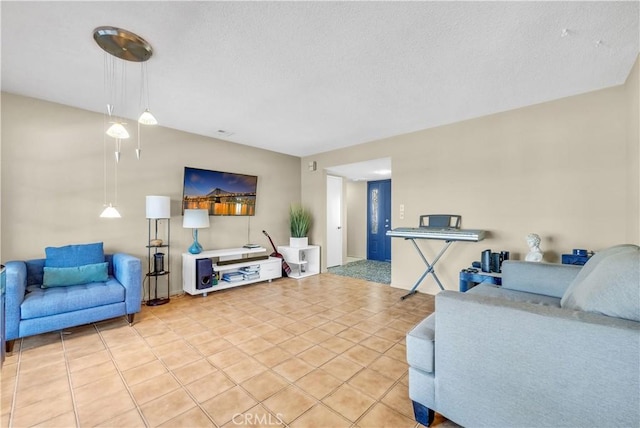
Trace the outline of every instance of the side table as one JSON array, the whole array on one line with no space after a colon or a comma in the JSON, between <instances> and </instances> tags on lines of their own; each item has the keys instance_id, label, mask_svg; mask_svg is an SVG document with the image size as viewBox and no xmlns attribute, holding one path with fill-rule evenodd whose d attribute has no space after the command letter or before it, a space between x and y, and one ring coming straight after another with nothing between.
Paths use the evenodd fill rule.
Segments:
<instances>
[{"instance_id":1,"label":"side table","mask_svg":"<svg viewBox=\"0 0 640 428\"><path fill-rule=\"evenodd\" d=\"M471 268L461 270L459 276L459 292L465 292L479 283L487 283L500 286L502 281L501 274L493 272L483 272L477 269Z\"/></svg>"},{"instance_id":2,"label":"side table","mask_svg":"<svg viewBox=\"0 0 640 428\"><path fill-rule=\"evenodd\" d=\"M287 263L291 268L292 272L288 274L289 277L298 279L317 274L320 272L320 247L316 245L308 245L302 247L280 246L277 247L277 251L281 253Z\"/></svg>"}]
</instances>

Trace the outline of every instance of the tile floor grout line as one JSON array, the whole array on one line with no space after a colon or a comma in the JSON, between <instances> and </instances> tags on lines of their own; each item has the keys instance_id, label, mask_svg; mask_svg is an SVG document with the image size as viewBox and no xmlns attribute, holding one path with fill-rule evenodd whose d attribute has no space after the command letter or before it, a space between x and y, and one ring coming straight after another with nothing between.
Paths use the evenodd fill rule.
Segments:
<instances>
[{"instance_id":1,"label":"tile floor grout line","mask_svg":"<svg viewBox=\"0 0 640 428\"><path fill-rule=\"evenodd\" d=\"M282 388L261 400L255 396L248 390L239 382L232 378L225 372L224 368L217 365L209 361L207 356L203 354L200 350L195 347L187 340L185 340L192 349L200 355L207 361L211 364L220 372L231 382L236 386L240 388L257 402L256 406L261 406L267 410L272 416L275 413L268 407L263 404L267 399L272 397L276 395L285 389L292 386L296 388L300 389L295 383L286 378L282 377L279 373L275 372L278 376L283 378L286 382L287 386ZM292 423L313 408L322 403L321 399L316 399L315 397L310 395L307 391L302 390L303 393L311 398L315 401L315 404L308 409L289 423L282 421L284 427L289 428L291 423ZM187 392L194 400L198 405L212 421L217 427L219 426L214 420L212 415L210 415L205 409L201 407L197 399L193 397L188 389L176 376L171 373L178 382ZM246 341L240 342L237 344L232 344L233 348L237 348L237 346L252 339L247 339ZM287 358L285 361L289 360L293 358L298 358L297 355L299 354L289 354L291 358ZM252 376L244 380L245 382L254 378L265 372L262 372L262 373ZM254 355L248 354L240 349L240 352L246 353L249 358L254 358ZM273 371L273 367L267 367L266 371ZM251 316L251 313L240 309L244 313ZM279 347L279 344L275 344L268 342L275 347ZM340 386L338 386L331 391L334 392ZM303 320L297 320L291 323L292 324ZM299 337L299 334L294 334L293 338L294 337ZM187 315L188 318L193 319L191 316ZM245 327L238 325L239 327L244 328L249 328ZM309 315L311 316L304 318L305 320L313 315ZM169 326L167 327L173 331L173 329ZM332 359L337 357L339 355L335 355ZM262 323L270 324L266 321ZM286 314L282 314L280 315L286 316ZM317 367L314 369L318 369L321 367ZM275 414L277 418L277 411ZM224 336L219 336L222 337L224 340ZM168 368L167 366L168 371L171 372ZM161 319L159 320L164 323ZM273 326L277 328L277 326ZM230 389L234 387L228 388Z\"/></svg>"},{"instance_id":2,"label":"tile floor grout line","mask_svg":"<svg viewBox=\"0 0 640 428\"><path fill-rule=\"evenodd\" d=\"M137 323L131 326L129 348L150 353L154 369L143 376L135 375L135 371L142 366L134 356L117 364L115 356L128 350L120 347L126 325L119 321L111 325L94 323L91 330L95 330L133 401L141 423L151 427L132 391L143 390L127 383L127 379L136 384L152 379L161 370L169 374L167 387L175 386L171 393L180 392L191 407L180 414L166 413L164 424L173 419L185 421L198 417L217 427L222 427L213 418L213 414L226 418L232 411L240 409L237 404L221 412L215 402L206 404L214 413L209 414L204 406L210 398L219 397L217 403L222 404L227 400L222 394L234 389L227 398L245 394L255 403L241 413L273 415L272 409L290 409L295 418L281 424L285 427L294 426L317 415L331 419L338 415L344 420L344 426L357 427L364 421L377 425L373 418L388 414L393 419L402 416L407 425L416 428L421 426L407 420L409 409L398 400L406 393L406 373L398 363L404 348L403 330L417 319L412 313L423 313L428 308L405 304L399 307L395 294L365 285L366 294L358 298L358 289L350 283L342 284L309 282L308 288L299 282L287 281L269 288L255 287L255 293L242 288L226 293L212 293L208 302L176 297L176 307L143 308ZM348 385L374 401L360 414L345 388L341 395L350 411L344 413L323 401ZM206 375L218 372L232 386L220 393L211 390ZM241 355L257 361L264 370L257 374L258 367L248 362L230 370L231 366L244 360ZM341 356L343 364L333 366L336 376L322 367ZM295 397L298 392L306 396L293 408L287 397ZM79 421L75 392L71 391L77 425ZM212 361L208 358L226 350L235 351ZM191 392L187 385L202 378L199 386ZM63 339L63 352L70 351L71 341ZM12 407L20 403L15 400L19 388L15 383ZM267 340L267 333L280 330L288 334L274 334ZM69 377L72 360L65 360ZM374 398L368 394L381 390L380 397ZM317 373L304 382L299 381L312 372ZM195 396L207 397L202 406ZM275 400L271 398L288 389L287 393ZM345 414L358 415L354 422ZM376 374L391 378L383 382ZM175 340L183 346L169 345ZM269 348L273 352L258 356ZM344 380L353 368L357 370ZM225 428L233 428L228 420ZM159 391L139 397L156 395ZM249 343L261 339L264 343ZM315 347L318 353L308 352ZM280 380L274 384L274 375ZM311 406L298 414L307 405Z\"/></svg>"},{"instance_id":3,"label":"tile floor grout line","mask_svg":"<svg viewBox=\"0 0 640 428\"><path fill-rule=\"evenodd\" d=\"M376 399L376 402L366 410L356 422L356 424L358 423L370 413L375 405L379 404L383 405L387 405L382 401L384 397L386 397L397 384L401 383L402 376L394 382L384 393L380 398ZM396 413L402 414L393 409L392 410L398 412Z\"/></svg>"},{"instance_id":4,"label":"tile floor grout line","mask_svg":"<svg viewBox=\"0 0 640 428\"><path fill-rule=\"evenodd\" d=\"M19 338L19 349L18 356L16 364L17 364L16 371L16 378L14 383L14 387L11 407L9 417L8 426L12 428L16 407L16 401L19 381L20 371L22 356L22 352L23 338ZM14 347L17 345L14 341Z\"/></svg>"},{"instance_id":5,"label":"tile floor grout line","mask_svg":"<svg viewBox=\"0 0 640 428\"><path fill-rule=\"evenodd\" d=\"M209 361L207 356L203 354L200 350L195 347L187 340L185 340L191 348L220 372L231 382L236 386L240 388L257 402L256 406L259 405L266 409L273 416L273 412L269 408L264 406L263 402L267 399L275 395L287 387L279 390L262 400L255 396L249 391L239 382L237 382L233 379L225 372L223 367L217 366L216 364ZM209 413L203 408L195 397L192 396L186 385L183 385L181 381L172 373L173 376L194 400L205 414L210 418L216 427L220 427ZM295 386L294 383L285 378L282 379L285 379L289 386ZM265 372L263 372L244 380L245 382L258 376ZM289 425L283 422L283 427L289 427ZM247 354L248 357L253 358L253 355ZM271 371L272 368L267 367L267 371ZM246 341L238 343L238 345L246 342ZM235 349L237 345L232 344ZM296 355L290 354L292 358ZM247 353L241 350L240 349L240 352ZM230 387L227 391L234 387ZM192 319L189 315L188 318ZM220 337L224 339L221 335ZM169 327L172 331L171 327ZM278 345L274 345L274 347Z\"/></svg>"},{"instance_id":6,"label":"tile floor grout line","mask_svg":"<svg viewBox=\"0 0 640 428\"><path fill-rule=\"evenodd\" d=\"M150 423L149 423L141 409L139 404L135 398L130 388L130 387L126 381L118 364L114 357L110 347L102 334L102 331L98 327L97 323L94 323L98 336L100 339L109 355L109 357L113 364L115 365L117 374L123 383L130 397L133 401L135 405L137 411L140 416L146 427L151 427ZM107 421L114 418L110 418L100 423L108 422ZM129 325L130 328L133 328L133 325Z\"/></svg>"},{"instance_id":7,"label":"tile floor grout line","mask_svg":"<svg viewBox=\"0 0 640 428\"><path fill-rule=\"evenodd\" d=\"M66 369L67 373L67 377L71 395L74 416L76 423L76 427L81 427L79 417L76 400L75 396L73 383L70 366L67 354L65 343L64 334L64 329L61 332L61 339ZM95 324L93 324L94 329L97 331Z\"/></svg>"},{"instance_id":8,"label":"tile floor grout line","mask_svg":"<svg viewBox=\"0 0 640 428\"><path fill-rule=\"evenodd\" d=\"M178 384L183 391L193 400L196 405L210 420L216 428L221 428L221 426L217 424L212 415L210 415L186 386L181 381L166 364L154 350L154 349L146 340L135 327L135 323L131 327L135 329L136 334L142 339L148 348L167 371ZM164 324L167 323L153 314L154 317ZM189 409L184 412L174 416L170 420L189 411ZM172 392L171 391L153 399L155 400ZM133 397L135 403L138 407L138 401ZM192 345L188 342L184 341L193 349ZM173 331L169 325L167 328ZM195 351L200 352L196 348ZM222 373L226 376L226 373ZM162 423L168 422L166 421Z\"/></svg>"}]
</instances>

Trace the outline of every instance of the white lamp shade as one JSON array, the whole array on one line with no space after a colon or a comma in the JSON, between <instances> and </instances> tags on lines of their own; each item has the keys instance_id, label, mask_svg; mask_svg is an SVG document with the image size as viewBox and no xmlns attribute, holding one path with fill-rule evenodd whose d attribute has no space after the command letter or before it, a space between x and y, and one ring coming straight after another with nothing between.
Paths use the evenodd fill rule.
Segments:
<instances>
[{"instance_id":1,"label":"white lamp shade","mask_svg":"<svg viewBox=\"0 0 640 428\"><path fill-rule=\"evenodd\" d=\"M138 120L139 123L145 125L155 125L158 123L156 119L151 112L147 109L140 115L140 116Z\"/></svg>"},{"instance_id":2,"label":"white lamp shade","mask_svg":"<svg viewBox=\"0 0 640 428\"><path fill-rule=\"evenodd\" d=\"M120 123L116 122L117 123L114 123L107 129L106 134L114 138L127 139L130 137L129 134L124 126Z\"/></svg>"},{"instance_id":3,"label":"white lamp shade","mask_svg":"<svg viewBox=\"0 0 640 428\"><path fill-rule=\"evenodd\" d=\"M101 218L121 218L120 214L115 207L110 204L103 210L103 211L100 215Z\"/></svg>"},{"instance_id":4,"label":"white lamp shade","mask_svg":"<svg viewBox=\"0 0 640 428\"><path fill-rule=\"evenodd\" d=\"M207 209L184 209L183 228L205 228L209 227L209 217Z\"/></svg>"},{"instance_id":5,"label":"white lamp shade","mask_svg":"<svg viewBox=\"0 0 640 428\"><path fill-rule=\"evenodd\" d=\"M170 197L166 196L146 196L146 218L151 219L166 219L171 217L170 210Z\"/></svg>"}]
</instances>

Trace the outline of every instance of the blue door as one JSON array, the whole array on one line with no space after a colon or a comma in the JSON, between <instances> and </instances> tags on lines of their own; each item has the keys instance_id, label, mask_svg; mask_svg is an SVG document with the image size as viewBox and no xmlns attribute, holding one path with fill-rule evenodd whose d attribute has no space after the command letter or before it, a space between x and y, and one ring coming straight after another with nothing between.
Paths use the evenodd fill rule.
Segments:
<instances>
[{"instance_id":1,"label":"blue door","mask_svg":"<svg viewBox=\"0 0 640 428\"><path fill-rule=\"evenodd\" d=\"M391 238L386 235L387 230L390 230L391 226L390 222L391 216L391 180L368 181L367 204L367 256L368 260L391 261Z\"/></svg>"}]
</instances>

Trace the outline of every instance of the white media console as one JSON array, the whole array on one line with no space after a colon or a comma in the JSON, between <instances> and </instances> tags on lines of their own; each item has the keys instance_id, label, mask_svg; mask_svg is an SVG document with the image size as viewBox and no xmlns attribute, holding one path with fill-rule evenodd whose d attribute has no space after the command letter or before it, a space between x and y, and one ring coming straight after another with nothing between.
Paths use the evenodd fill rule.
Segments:
<instances>
[{"instance_id":1,"label":"white media console","mask_svg":"<svg viewBox=\"0 0 640 428\"><path fill-rule=\"evenodd\" d=\"M253 257L266 255L266 249L262 247L252 248L245 247L203 251L198 254L182 253L182 270L183 290L187 293L193 295L205 295L209 292L265 281L282 277L282 259L271 257L252 261ZM198 288L200 280L197 274L197 264L199 259L210 260L214 274L218 284L211 278L211 285L204 288ZM236 280L230 282L223 280L225 274L233 276L236 271L245 277L237 276ZM242 272L243 268L249 272Z\"/></svg>"}]
</instances>

